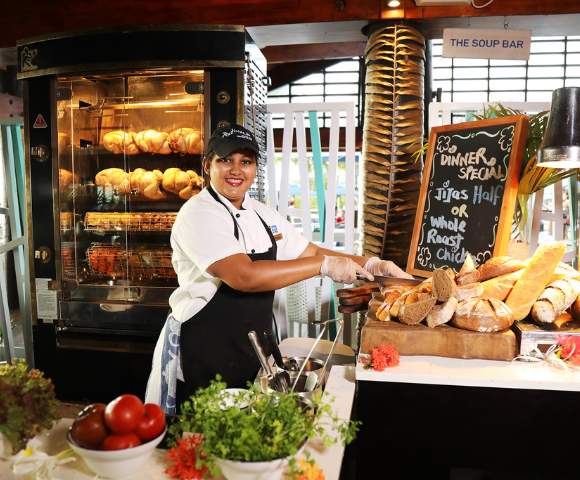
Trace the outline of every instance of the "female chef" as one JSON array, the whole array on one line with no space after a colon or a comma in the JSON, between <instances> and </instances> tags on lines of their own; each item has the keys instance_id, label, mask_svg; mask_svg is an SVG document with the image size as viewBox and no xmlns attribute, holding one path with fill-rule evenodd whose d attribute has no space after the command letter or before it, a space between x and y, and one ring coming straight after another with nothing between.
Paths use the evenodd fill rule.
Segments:
<instances>
[{"instance_id":1,"label":"female chef","mask_svg":"<svg viewBox=\"0 0 580 480\"><path fill-rule=\"evenodd\" d=\"M168 414L175 413L176 406L220 374L229 387L245 387L248 381L253 381L259 369L259 363L246 334L251 330L261 332L272 329L272 309L275 290L318 275L327 276L337 282L352 283L359 274L373 280L372 274L410 277L390 261L343 254L319 247L305 239L291 224L276 211L249 197L248 192L256 176L259 148L251 132L238 124L216 129L210 138L203 171L209 176L210 185L185 203L179 211L171 233L172 262L178 277L178 286L169 299L171 311L157 343L146 398L148 402L159 403Z\"/></svg>"}]
</instances>

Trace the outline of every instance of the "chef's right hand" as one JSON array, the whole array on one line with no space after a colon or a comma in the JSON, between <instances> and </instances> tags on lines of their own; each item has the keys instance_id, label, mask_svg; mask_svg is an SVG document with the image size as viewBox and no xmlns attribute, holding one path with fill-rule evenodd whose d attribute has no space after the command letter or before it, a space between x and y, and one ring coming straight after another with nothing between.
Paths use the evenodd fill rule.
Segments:
<instances>
[{"instance_id":1,"label":"chef's right hand","mask_svg":"<svg viewBox=\"0 0 580 480\"><path fill-rule=\"evenodd\" d=\"M357 280L357 272L361 277L365 277L370 281L374 280L373 275L348 257L336 256L329 256L325 255L321 265L320 274L329 277L336 282L349 284Z\"/></svg>"}]
</instances>

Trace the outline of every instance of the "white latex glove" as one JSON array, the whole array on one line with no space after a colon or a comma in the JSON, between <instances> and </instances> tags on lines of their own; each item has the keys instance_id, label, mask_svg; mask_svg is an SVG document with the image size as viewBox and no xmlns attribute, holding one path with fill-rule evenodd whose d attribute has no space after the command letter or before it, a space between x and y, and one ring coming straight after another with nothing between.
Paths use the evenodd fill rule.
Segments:
<instances>
[{"instance_id":1,"label":"white latex glove","mask_svg":"<svg viewBox=\"0 0 580 480\"><path fill-rule=\"evenodd\" d=\"M396 265L394 262L387 260L382 260L378 257L370 257L364 265L364 269L374 275L382 276L395 277L409 279L413 279L413 276L407 273Z\"/></svg>"},{"instance_id":2,"label":"white latex glove","mask_svg":"<svg viewBox=\"0 0 580 480\"><path fill-rule=\"evenodd\" d=\"M357 280L357 272L361 277L365 277L371 281L375 278L366 270L348 257L334 256L324 256L324 259L321 265L320 274L329 277L336 282L349 284Z\"/></svg>"}]
</instances>

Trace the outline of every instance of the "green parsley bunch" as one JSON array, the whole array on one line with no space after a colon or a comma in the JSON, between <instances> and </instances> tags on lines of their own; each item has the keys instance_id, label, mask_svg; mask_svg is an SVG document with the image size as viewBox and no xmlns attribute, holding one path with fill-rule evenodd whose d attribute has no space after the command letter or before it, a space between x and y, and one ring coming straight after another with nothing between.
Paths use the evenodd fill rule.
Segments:
<instances>
[{"instance_id":1,"label":"green parsley bunch","mask_svg":"<svg viewBox=\"0 0 580 480\"><path fill-rule=\"evenodd\" d=\"M314 396L307 407L297 394L284 394L276 392L261 393L256 385L235 395L227 401L225 395L226 384L219 377L206 388L201 389L181 406L181 411L176 422L169 427L169 433L174 443L186 433L198 433L203 436L202 453L199 460L200 464L207 466L214 475L216 471L213 459L218 458L246 462L260 462L294 456L309 438L320 438L327 446L339 440L349 443L354 439L359 423L340 419L333 414L331 404L319 394ZM339 438L330 436L326 430L331 426L339 433Z\"/></svg>"},{"instance_id":2,"label":"green parsley bunch","mask_svg":"<svg viewBox=\"0 0 580 480\"><path fill-rule=\"evenodd\" d=\"M58 419L58 408L59 404L55 397L53 383L48 379L43 377L43 373L35 369L29 369L24 361L16 361L12 364L0 364L0 432L5 436L12 446L14 453L26 446L27 441L37 435L44 429L51 428L54 420Z\"/></svg>"}]
</instances>

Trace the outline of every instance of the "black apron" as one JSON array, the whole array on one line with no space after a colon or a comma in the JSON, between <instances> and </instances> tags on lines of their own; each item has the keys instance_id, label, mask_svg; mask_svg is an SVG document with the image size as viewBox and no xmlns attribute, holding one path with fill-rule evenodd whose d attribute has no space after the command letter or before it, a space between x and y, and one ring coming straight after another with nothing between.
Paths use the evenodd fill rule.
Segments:
<instances>
[{"instance_id":1,"label":"black apron","mask_svg":"<svg viewBox=\"0 0 580 480\"><path fill-rule=\"evenodd\" d=\"M216 293L202 310L181 325L180 344L181 364L185 382L177 381L177 406L195 393L197 389L208 386L218 372L229 388L245 388L248 381L253 382L260 367L259 362L248 338L248 331L255 330L261 337L262 331L271 329L274 291L251 293L236 290L222 282ZM267 252L248 254L252 261L261 260L277 260L277 245L271 230L262 218L258 216L272 243L271 247ZM210 185L208 191L216 201L222 205L232 216L235 238L239 240L239 230L237 222L232 213L220 199Z\"/></svg>"}]
</instances>

